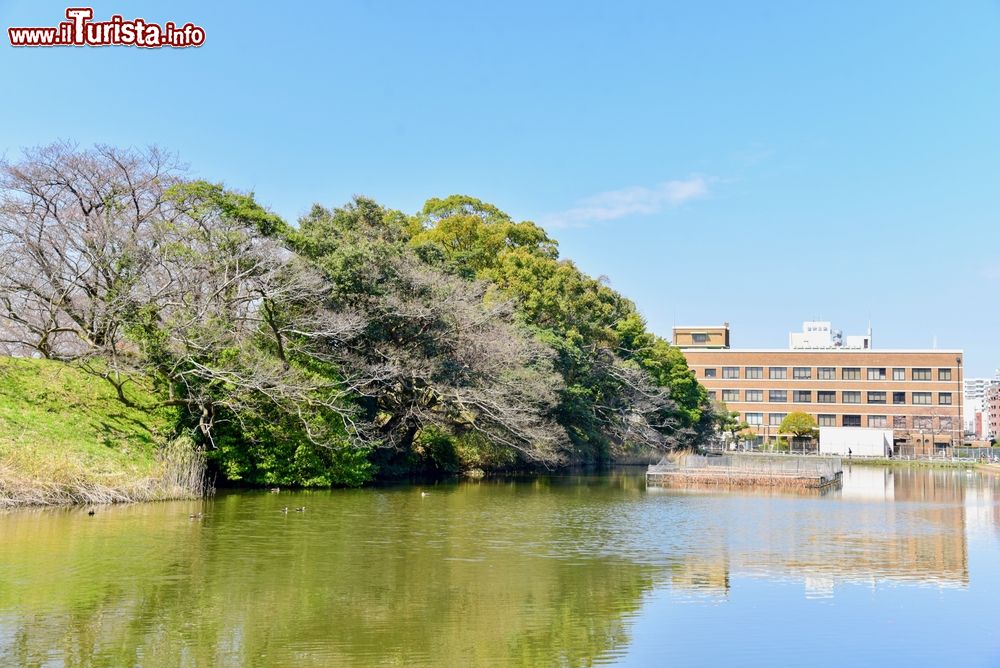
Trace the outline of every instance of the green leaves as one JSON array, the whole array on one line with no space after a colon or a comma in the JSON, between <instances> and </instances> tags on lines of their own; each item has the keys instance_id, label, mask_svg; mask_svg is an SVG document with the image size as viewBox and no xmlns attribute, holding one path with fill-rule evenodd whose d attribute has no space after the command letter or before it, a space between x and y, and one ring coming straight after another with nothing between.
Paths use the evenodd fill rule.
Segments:
<instances>
[{"instance_id":1,"label":"green leaves","mask_svg":"<svg viewBox=\"0 0 1000 668\"><path fill-rule=\"evenodd\" d=\"M583 458L603 457L624 431L626 439L635 437L627 425L636 395L651 396L634 385L637 380L667 389L657 400L661 405L646 415L666 437L676 438L682 430L705 430L702 417L709 412L706 392L696 381L681 353L647 330L633 303L598 279L585 275L571 261L559 259L557 245L542 229L530 222L517 223L495 206L467 196L454 195L447 198L428 200L418 217L421 230L409 240L420 257L459 276L489 281L491 287L487 299L494 301L511 300L521 320L535 329L537 337L558 352L558 367L566 385L556 415ZM621 369L640 369L646 379L632 377L624 382Z\"/></svg>"},{"instance_id":2,"label":"green leaves","mask_svg":"<svg viewBox=\"0 0 1000 668\"><path fill-rule=\"evenodd\" d=\"M779 430L779 434L792 434L798 437L813 437L816 433L816 422L809 414L802 412L791 412L782 421Z\"/></svg>"},{"instance_id":3,"label":"green leaves","mask_svg":"<svg viewBox=\"0 0 1000 668\"><path fill-rule=\"evenodd\" d=\"M225 189L221 184L215 184L201 180L181 182L167 189L167 198L194 219L202 221L211 216L221 216L254 230L261 236L272 237L283 235L288 232L288 226L280 217L266 210L257 203L252 194L244 194Z\"/></svg>"}]
</instances>

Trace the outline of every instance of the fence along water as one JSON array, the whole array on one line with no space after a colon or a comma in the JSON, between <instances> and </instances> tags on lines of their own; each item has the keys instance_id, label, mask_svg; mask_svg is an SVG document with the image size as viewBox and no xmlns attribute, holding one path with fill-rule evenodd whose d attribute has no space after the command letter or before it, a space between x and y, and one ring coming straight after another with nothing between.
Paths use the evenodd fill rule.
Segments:
<instances>
[{"instance_id":1,"label":"fence along water","mask_svg":"<svg viewBox=\"0 0 1000 668\"><path fill-rule=\"evenodd\" d=\"M647 472L647 484L711 484L810 487L822 487L839 482L843 470L841 457L795 457L784 455L732 454L718 456L684 454L672 459L665 458L655 465L650 466Z\"/></svg>"}]
</instances>

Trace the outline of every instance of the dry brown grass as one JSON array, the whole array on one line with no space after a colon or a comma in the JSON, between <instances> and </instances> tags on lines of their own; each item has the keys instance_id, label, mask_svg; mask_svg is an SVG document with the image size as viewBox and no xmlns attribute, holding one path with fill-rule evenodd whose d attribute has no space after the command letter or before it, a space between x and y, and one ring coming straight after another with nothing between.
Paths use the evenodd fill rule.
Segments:
<instances>
[{"instance_id":1,"label":"dry brown grass","mask_svg":"<svg viewBox=\"0 0 1000 668\"><path fill-rule=\"evenodd\" d=\"M207 479L204 457L192 448L186 439L178 439L157 453L155 463L147 473L134 470L100 471L72 459L25 462L23 457L10 453L0 457L0 508L30 505L88 505L138 502L185 498L199 498L212 491Z\"/></svg>"}]
</instances>

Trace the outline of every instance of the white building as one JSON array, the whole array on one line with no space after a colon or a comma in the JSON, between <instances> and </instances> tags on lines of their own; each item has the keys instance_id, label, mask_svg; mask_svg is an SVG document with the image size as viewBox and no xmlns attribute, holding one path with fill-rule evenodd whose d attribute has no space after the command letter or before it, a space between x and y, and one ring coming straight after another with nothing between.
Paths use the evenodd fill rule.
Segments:
<instances>
[{"instance_id":1,"label":"white building","mask_svg":"<svg viewBox=\"0 0 1000 668\"><path fill-rule=\"evenodd\" d=\"M867 350L872 348L872 333L870 325L865 335L850 336L844 337L842 331L833 329L830 321L805 321L802 332L793 332L789 334L789 348L795 350L819 350L830 349Z\"/></svg>"},{"instance_id":2,"label":"white building","mask_svg":"<svg viewBox=\"0 0 1000 668\"><path fill-rule=\"evenodd\" d=\"M820 427L819 432L819 446L820 454L886 457L892 452L894 440L893 430L858 427Z\"/></svg>"}]
</instances>

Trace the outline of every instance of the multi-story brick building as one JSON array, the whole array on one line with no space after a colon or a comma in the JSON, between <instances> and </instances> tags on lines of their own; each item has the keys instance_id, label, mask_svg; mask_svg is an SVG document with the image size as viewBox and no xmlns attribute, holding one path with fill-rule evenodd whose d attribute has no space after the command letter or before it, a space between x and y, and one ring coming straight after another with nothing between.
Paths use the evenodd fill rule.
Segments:
<instances>
[{"instance_id":1,"label":"multi-story brick building","mask_svg":"<svg viewBox=\"0 0 1000 668\"><path fill-rule=\"evenodd\" d=\"M813 416L819 426L892 428L894 443L927 450L961 444L963 432L962 350L878 350L871 348L871 334L844 339L825 322L806 322L802 336L791 336L789 349L735 349L728 347L705 347L694 343L689 336L712 328L675 327L674 342L680 347L698 380L708 389L710 396L740 414L764 442L778 438L778 428L787 413L804 412ZM728 326L724 335L711 338L729 341Z\"/></svg>"}]
</instances>

